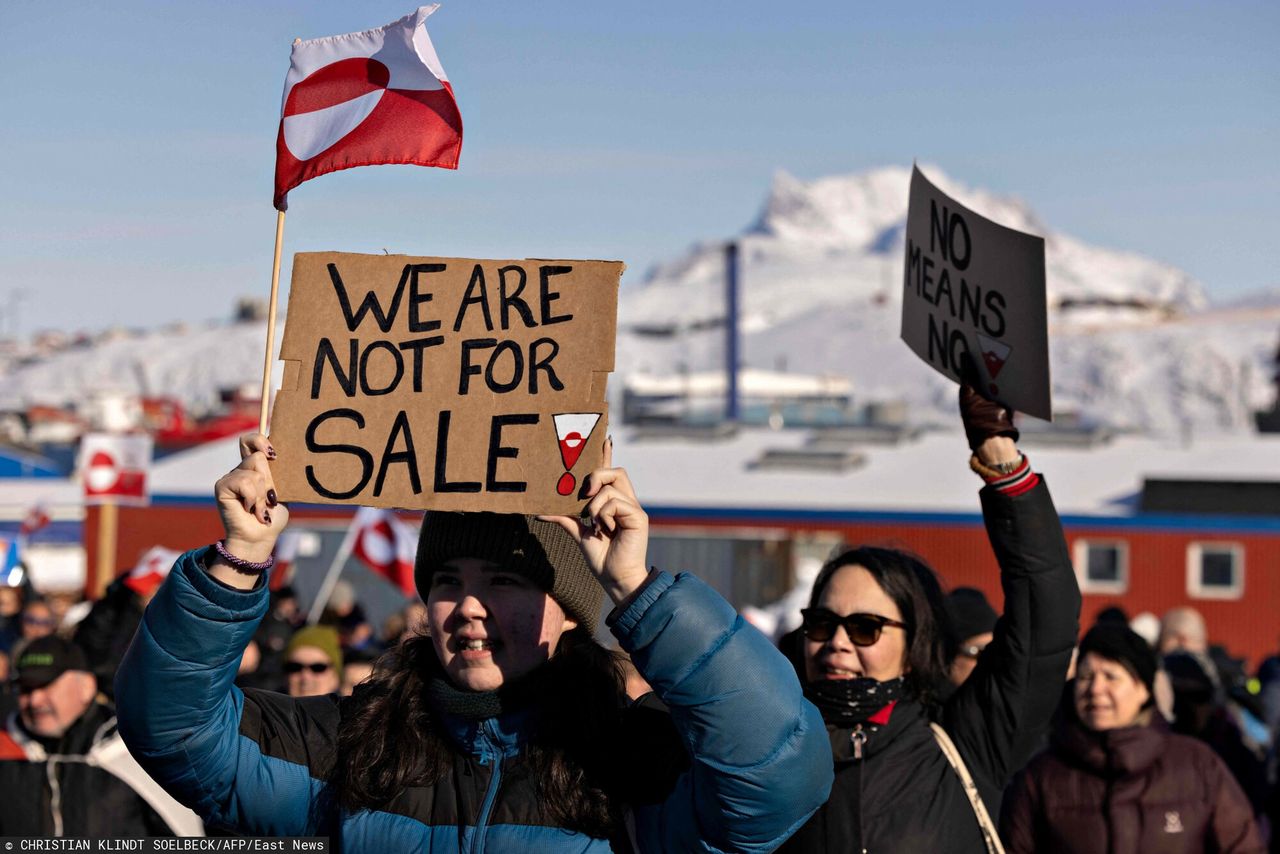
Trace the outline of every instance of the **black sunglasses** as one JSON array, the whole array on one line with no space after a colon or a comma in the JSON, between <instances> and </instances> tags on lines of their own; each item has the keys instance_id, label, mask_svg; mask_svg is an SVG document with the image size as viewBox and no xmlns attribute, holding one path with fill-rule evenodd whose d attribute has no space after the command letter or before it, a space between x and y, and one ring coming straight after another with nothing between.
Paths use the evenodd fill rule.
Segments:
<instances>
[{"instance_id":1,"label":"black sunglasses","mask_svg":"<svg viewBox=\"0 0 1280 854\"><path fill-rule=\"evenodd\" d=\"M309 664L300 662L288 661L284 664L283 669L286 674L295 674L299 673L305 669L315 674L321 674L329 670L332 666L331 664L319 662Z\"/></svg>"},{"instance_id":2,"label":"black sunglasses","mask_svg":"<svg viewBox=\"0 0 1280 854\"><path fill-rule=\"evenodd\" d=\"M878 615L863 613L855 613L842 617L825 608L806 608L801 611L803 619L802 630L807 639L822 642L832 639L838 626L843 625L851 641L857 646L865 647L873 645L878 641L885 626L907 629L907 624Z\"/></svg>"}]
</instances>

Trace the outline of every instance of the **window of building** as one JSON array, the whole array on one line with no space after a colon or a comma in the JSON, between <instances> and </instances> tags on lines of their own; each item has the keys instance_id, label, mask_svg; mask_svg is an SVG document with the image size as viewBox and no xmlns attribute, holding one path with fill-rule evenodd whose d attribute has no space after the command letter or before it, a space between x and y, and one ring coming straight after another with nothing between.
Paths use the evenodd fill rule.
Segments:
<instances>
[{"instance_id":1,"label":"window of building","mask_svg":"<svg viewBox=\"0 0 1280 854\"><path fill-rule=\"evenodd\" d=\"M1128 544L1121 540L1082 540L1076 540L1074 551L1074 564L1082 591L1090 593L1125 593L1128 586Z\"/></svg>"},{"instance_id":2,"label":"window of building","mask_svg":"<svg viewBox=\"0 0 1280 854\"><path fill-rule=\"evenodd\" d=\"M1187 555L1187 590L1189 595L1200 598L1214 598L1233 599L1240 598L1244 591L1244 549L1240 544L1228 542L1199 542L1188 545Z\"/></svg>"}]
</instances>

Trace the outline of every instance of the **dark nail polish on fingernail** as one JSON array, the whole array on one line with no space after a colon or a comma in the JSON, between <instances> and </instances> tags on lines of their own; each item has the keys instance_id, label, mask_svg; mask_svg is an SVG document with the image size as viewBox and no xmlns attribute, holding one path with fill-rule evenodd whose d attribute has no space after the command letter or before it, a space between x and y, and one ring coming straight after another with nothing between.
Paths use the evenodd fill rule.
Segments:
<instances>
[{"instance_id":1,"label":"dark nail polish on fingernail","mask_svg":"<svg viewBox=\"0 0 1280 854\"><path fill-rule=\"evenodd\" d=\"M263 516L264 520L267 525L271 524L271 516L269 511L264 511Z\"/></svg>"},{"instance_id":2,"label":"dark nail polish on fingernail","mask_svg":"<svg viewBox=\"0 0 1280 854\"><path fill-rule=\"evenodd\" d=\"M266 453L266 455L269 459L273 460L277 458L277 453L273 448L269 448Z\"/></svg>"},{"instance_id":3,"label":"dark nail polish on fingernail","mask_svg":"<svg viewBox=\"0 0 1280 854\"><path fill-rule=\"evenodd\" d=\"M276 493L274 489L269 489L266 497L268 505L273 507L277 505L278 501Z\"/></svg>"}]
</instances>

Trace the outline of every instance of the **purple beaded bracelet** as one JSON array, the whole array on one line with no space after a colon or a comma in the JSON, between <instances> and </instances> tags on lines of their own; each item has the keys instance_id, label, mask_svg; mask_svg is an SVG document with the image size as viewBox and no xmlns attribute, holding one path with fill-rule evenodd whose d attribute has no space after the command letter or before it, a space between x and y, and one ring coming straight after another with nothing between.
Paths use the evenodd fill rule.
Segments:
<instances>
[{"instance_id":1,"label":"purple beaded bracelet","mask_svg":"<svg viewBox=\"0 0 1280 854\"><path fill-rule=\"evenodd\" d=\"M226 548L223 541L216 541L214 545L215 550L222 559L235 570L247 574L260 574L273 567L276 559L272 554L266 561L258 562L252 562L231 554Z\"/></svg>"}]
</instances>

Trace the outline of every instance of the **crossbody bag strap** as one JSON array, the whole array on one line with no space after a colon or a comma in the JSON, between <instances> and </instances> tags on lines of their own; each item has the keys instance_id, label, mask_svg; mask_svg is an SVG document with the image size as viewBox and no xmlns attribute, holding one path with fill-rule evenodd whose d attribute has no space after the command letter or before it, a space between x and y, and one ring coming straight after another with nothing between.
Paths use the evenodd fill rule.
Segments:
<instances>
[{"instance_id":1,"label":"crossbody bag strap","mask_svg":"<svg viewBox=\"0 0 1280 854\"><path fill-rule=\"evenodd\" d=\"M938 723L931 723L930 727L939 746L947 760L959 777L966 795L969 800L983 834L988 854L1005 854L998 833L985 805L981 798L977 787L961 755L946 731Z\"/></svg>"}]
</instances>

